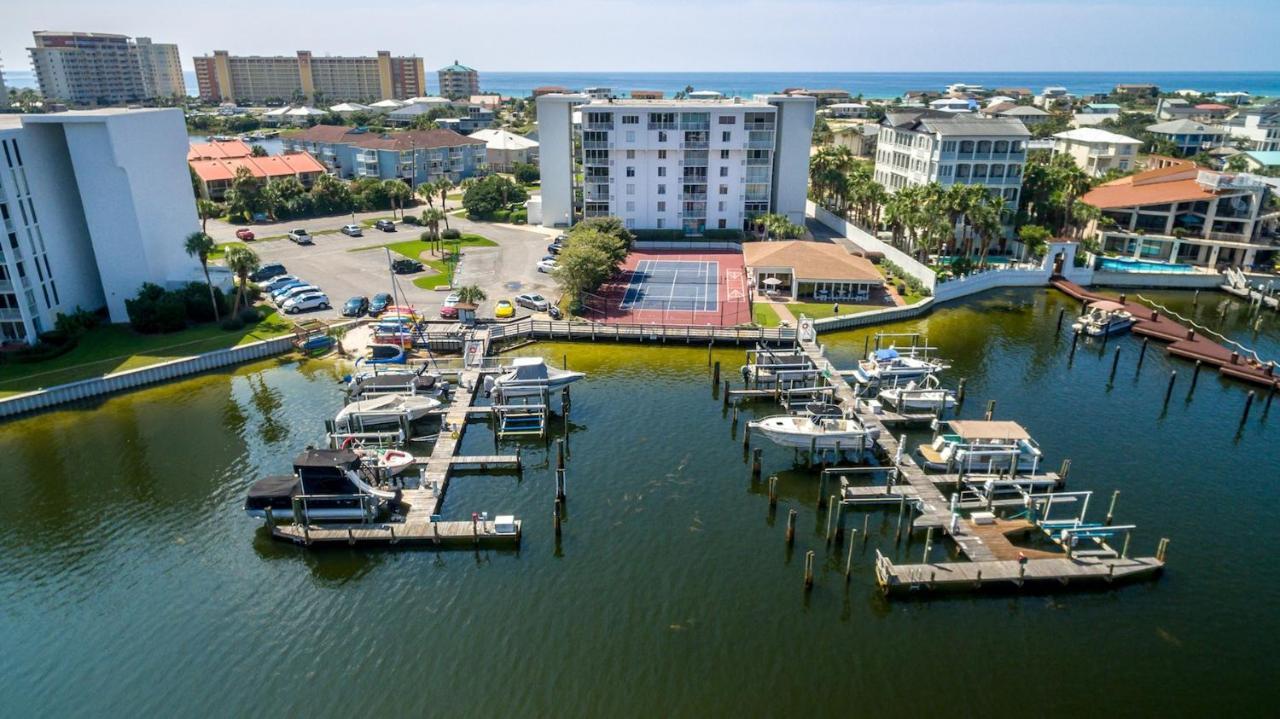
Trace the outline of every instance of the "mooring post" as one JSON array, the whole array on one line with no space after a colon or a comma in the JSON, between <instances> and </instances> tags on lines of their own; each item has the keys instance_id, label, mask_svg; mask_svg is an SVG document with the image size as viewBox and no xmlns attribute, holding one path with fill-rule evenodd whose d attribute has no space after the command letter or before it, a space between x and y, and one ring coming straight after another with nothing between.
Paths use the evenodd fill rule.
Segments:
<instances>
[{"instance_id":1,"label":"mooring post","mask_svg":"<svg viewBox=\"0 0 1280 719\"><path fill-rule=\"evenodd\" d=\"M824 472L819 473L819 481L817 505L818 509L822 509L824 507L825 497L826 473Z\"/></svg>"},{"instance_id":2,"label":"mooring post","mask_svg":"<svg viewBox=\"0 0 1280 719\"><path fill-rule=\"evenodd\" d=\"M713 368L713 375L712 384L714 388L720 384L721 369L720 361L715 361Z\"/></svg>"},{"instance_id":3,"label":"mooring post","mask_svg":"<svg viewBox=\"0 0 1280 719\"><path fill-rule=\"evenodd\" d=\"M1078 342L1081 332L1081 330L1074 330L1073 335L1071 347L1069 353L1069 360L1073 358L1075 353Z\"/></svg>"},{"instance_id":4,"label":"mooring post","mask_svg":"<svg viewBox=\"0 0 1280 719\"><path fill-rule=\"evenodd\" d=\"M789 510L786 528L785 537L786 545L791 546L794 542L796 521L798 513L795 509Z\"/></svg>"},{"instance_id":5,"label":"mooring post","mask_svg":"<svg viewBox=\"0 0 1280 719\"><path fill-rule=\"evenodd\" d=\"M1067 458L1062 461L1059 474L1059 482L1064 484L1071 468L1071 460Z\"/></svg>"},{"instance_id":6,"label":"mooring post","mask_svg":"<svg viewBox=\"0 0 1280 719\"><path fill-rule=\"evenodd\" d=\"M1198 301L1200 290L1196 289L1193 294L1193 307L1198 306Z\"/></svg>"},{"instance_id":7,"label":"mooring post","mask_svg":"<svg viewBox=\"0 0 1280 719\"><path fill-rule=\"evenodd\" d=\"M869 343L870 335L864 337L864 350L862 355L864 359L869 357Z\"/></svg>"},{"instance_id":8,"label":"mooring post","mask_svg":"<svg viewBox=\"0 0 1280 719\"><path fill-rule=\"evenodd\" d=\"M752 451L751 481L754 483L760 480L762 472L762 449L757 448Z\"/></svg>"},{"instance_id":9,"label":"mooring post","mask_svg":"<svg viewBox=\"0 0 1280 719\"><path fill-rule=\"evenodd\" d=\"M1194 393L1198 381L1198 377L1202 366L1202 360L1196 359L1194 366L1193 373L1188 393L1188 397L1191 397Z\"/></svg>"},{"instance_id":10,"label":"mooring post","mask_svg":"<svg viewBox=\"0 0 1280 719\"><path fill-rule=\"evenodd\" d=\"M708 342L708 365L710 366L712 362L712 357L714 344L714 340Z\"/></svg>"},{"instance_id":11,"label":"mooring post","mask_svg":"<svg viewBox=\"0 0 1280 719\"><path fill-rule=\"evenodd\" d=\"M1240 421L1240 426L1243 427L1249 416L1252 404L1255 398L1255 390L1249 390L1246 401Z\"/></svg>"},{"instance_id":12,"label":"mooring post","mask_svg":"<svg viewBox=\"0 0 1280 719\"><path fill-rule=\"evenodd\" d=\"M1269 388L1266 401L1264 407L1264 415L1269 412L1273 399L1280 384L1273 382Z\"/></svg>"},{"instance_id":13,"label":"mooring post","mask_svg":"<svg viewBox=\"0 0 1280 719\"><path fill-rule=\"evenodd\" d=\"M556 441L557 459L556 470L562 470L565 468L565 460L564 439L559 437Z\"/></svg>"},{"instance_id":14,"label":"mooring post","mask_svg":"<svg viewBox=\"0 0 1280 719\"><path fill-rule=\"evenodd\" d=\"M929 555L932 545L933 527L929 527L926 534L922 563L928 564Z\"/></svg>"},{"instance_id":15,"label":"mooring post","mask_svg":"<svg viewBox=\"0 0 1280 719\"><path fill-rule=\"evenodd\" d=\"M556 499L562 503L566 501L566 469L558 469L556 472Z\"/></svg>"},{"instance_id":16,"label":"mooring post","mask_svg":"<svg viewBox=\"0 0 1280 719\"><path fill-rule=\"evenodd\" d=\"M1109 340L1110 332L1108 331L1104 331L1102 345L1100 350L1100 354L1104 353L1107 346Z\"/></svg>"},{"instance_id":17,"label":"mooring post","mask_svg":"<svg viewBox=\"0 0 1280 719\"><path fill-rule=\"evenodd\" d=\"M985 416L985 421L991 421L993 418L996 405L996 400L992 399L988 401Z\"/></svg>"},{"instance_id":18,"label":"mooring post","mask_svg":"<svg viewBox=\"0 0 1280 719\"><path fill-rule=\"evenodd\" d=\"M1170 375L1165 395L1163 404L1167 407L1177 376L1177 371L1173 370Z\"/></svg>"},{"instance_id":19,"label":"mooring post","mask_svg":"<svg viewBox=\"0 0 1280 719\"><path fill-rule=\"evenodd\" d=\"M1108 381L1109 384L1113 383L1117 369L1120 356L1121 348L1117 347L1114 353L1113 361Z\"/></svg>"},{"instance_id":20,"label":"mooring post","mask_svg":"<svg viewBox=\"0 0 1280 719\"><path fill-rule=\"evenodd\" d=\"M1105 520L1105 525L1112 525L1114 512L1120 491L1116 489L1113 493Z\"/></svg>"},{"instance_id":21,"label":"mooring post","mask_svg":"<svg viewBox=\"0 0 1280 719\"><path fill-rule=\"evenodd\" d=\"M966 378L963 377L959 380L957 392L957 404L963 404L965 396Z\"/></svg>"},{"instance_id":22,"label":"mooring post","mask_svg":"<svg viewBox=\"0 0 1280 719\"><path fill-rule=\"evenodd\" d=\"M849 544L849 549L847 554L845 570L845 578L847 583L851 580L851 576L855 542L856 537L851 537L851 540ZM851 530L856 533L857 530Z\"/></svg>"},{"instance_id":23,"label":"mooring post","mask_svg":"<svg viewBox=\"0 0 1280 719\"><path fill-rule=\"evenodd\" d=\"M814 568L815 552L810 549L806 554L804 576L804 586L807 591L812 588L814 580Z\"/></svg>"},{"instance_id":24,"label":"mooring post","mask_svg":"<svg viewBox=\"0 0 1280 719\"><path fill-rule=\"evenodd\" d=\"M1125 537L1120 556L1122 559L1126 559L1130 542L1131 536L1131 530L1127 530L1125 533Z\"/></svg>"},{"instance_id":25,"label":"mooring post","mask_svg":"<svg viewBox=\"0 0 1280 719\"><path fill-rule=\"evenodd\" d=\"M562 355L562 369L568 370L567 369L567 353L566 353Z\"/></svg>"},{"instance_id":26,"label":"mooring post","mask_svg":"<svg viewBox=\"0 0 1280 719\"><path fill-rule=\"evenodd\" d=\"M869 524L869 514L864 514L864 524L862 530L862 535L863 539L862 541L865 546L867 540Z\"/></svg>"},{"instance_id":27,"label":"mooring post","mask_svg":"<svg viewBox=\"0 0 1280 719\"><path fill-rule=\"evenodd\" d=\"M723 385L722 398L723 406L726 407L729 405L729 399L730 383L728 379L725 379Z\"/></svg>"},{"instance_id":28,"label":"mooring post","mask_svg":"<svg viewBox=\"0 0 1280 719\"><path fill-rule=\"evenodd\" d=\"M745 461L746 451L749 447L750 441L751 427L749 422L744 428L743 435L743 440L742 444L744 452L744 459Z\"/></svg>"},{"instance_id":29,"label":"mooring post","mask_svg":"<svg viewBox=\"0 0 1280 719\"><path fill-rule=\"evenodd\" d=\"M1065 312L1065 307L1059 309L1055 331L1055 337L1060 334L1061 327Z\"/></svg>"},{"instance_id":30,"label":"mooring post","mask_svg":"<svg viewBox=\"0 0 1280 719\"><path fill-rule=\"evenodd\" d=\"M902 530L905 511L906 501L905 493L900 495L900 503L898 515L897 526L895 534L895 545L900 541Z\"/></svg>"},{"instance_id":31,"label":"mooring post","mask_svg":"<svg viewBox=\"0 0 1280 719\"><path fill-rule=\"evenodd\" d=\"M776 508L777 504L777 489L778 477L775 475L770 477L768 484L768 496L770 509Z\"/></svg>"},{"instance_id":32,"label":"mooring post","mask_svg":"<svg viewBox=\"0 0 1280 719\"><path fill-rule=\"evenodd\" d=\"M1141 345L1139 357L1137 363L1136 369L1140 369L1144 360L1149 340L1150 338L1144 337Z\"/></svg>"},{"instance_id":33,"label":"mooring post","mask_svg":"<svg viewBox=\"0 0 1280 719\"><path fill-rule=\"evenodd\" d=\"M561 500L557 498L554 503L553 517L554 531L556 538L560 537L562 533L561 525L562 521L562 514L563 508Z\"/></svg>"},{"instance_id":34,"label":"mooring post","mask_svg":"<svg viewBox=\"0 0 1280 719\"><path fill-rule=\"evenodd\" d=\"M828 507L830 508L827 514L826 530L825 535L826 542L830 544L833 538L833 524L838 512L838 508L835 495L831 495L828 500Z\"/></svg>"}]
</instances>

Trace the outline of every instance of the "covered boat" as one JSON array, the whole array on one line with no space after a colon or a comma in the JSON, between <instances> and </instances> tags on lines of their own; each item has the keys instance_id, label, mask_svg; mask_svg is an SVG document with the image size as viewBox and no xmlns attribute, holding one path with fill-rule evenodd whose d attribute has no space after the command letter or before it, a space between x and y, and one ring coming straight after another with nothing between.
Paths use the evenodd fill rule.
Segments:
<instances>
[{"instance_id":1,"label":"covered boat","mask_svg":"<svg viewBox=\"0 0 1280 719\"><path fill-rule=\"evenodd\" d=\"M1042 453L1039 447L1020 424L1009 421L952 420L945 422L934 422L938 433L931 444L921 445L917 451L927 469L984 473L991 473L1012 468L1019 472L1035 473L1042 459Z\"/></svg>"},{"instance_id":2,"label":"covered boat","mask_svg":"<svg viewBox=\"0 0 1280 719\"><path fill-rule=\"evenodd\" d=\"M894 347L878 349L871 352L866 360L860 361L857 368L850 373L861 384L882 384L918 378L945 370L949 366L939 360L921 356L910 350L899 350Z\"/></svg>"},{"instance_id":3,"label":"covered boat","mask_svg":"<svg viewBox=\"0 0 1280 719\"><path fill-rule=\"evenodd\" d=\"M1091 336L1102 336L1126 331L1135 323L1135 319L1122 303L1109 300L1095 300L1087 305L1085 312L1071 327L1076 331L1082 331Z\"/></svg>"},{"instance_id":4,"label":"covered boat","mask_svg":"<svg viewBox=\"0 0 1280 719\"><path fill-rule=\"evenodd\" d=\"M368 482L360 455L348 449L308 449L295 459L292 476L269 476L255 482L250 488L243 508L252 517L265 518L269 508L274 519L294 519L295 505L309 521L359 521L374 520L400 502L400 491L379 490Z\"/></svg>"},{"instance_id":5,"label":"covered boat","mask_svg":"<svg viewBox=\"0 0 1280 719\"><path fill-rule=\"evenodd\" d=\"M877 397L884 404L901 413L916 412L935 412L954 408L957 403L955 392L941 387L938 378L933 375L928 375L919 380L909 380L904 384L897 384L879 390Z\"/></svg>"},{"instance_id":6,"label":"covered boat","mask_svg":"<svg viewBox=\"0 0 1280 719\"><path fill-rule=\"evenodd\" d=\"M878 437L878 430L865 428L856 418L805 415L778 415L750 422L748 428L759 432L777 445L801 449L835 450L838 444L841 450L862 452L869 448Z\"/></svg>"},{"instance_id":7,"label":"covered boat","mask_svg":"<svg viewBox=\"0 0 1280 719\"><path fill-rule=\"evenodd\" d=\"M349 380L347 390L350 399L365 399L392 394L408 396L442 396L448 389L447 384L437 374L431 373L424 366L419 368L385 368L377 367L371 372L359 372Z\"/></svg>"},{"instance_id":8,"label":"covered boat","mask_svg":"<svg viewBox=\"0 0 1280 719\"><path fill-rule=\"evenodd\" d=\"M490 391L498 393L508 397L525 395L540 394L544 389L549 392L561 389L585 376L585 373L550 367L543 358L531 357L520 357L513 360L510 370L497 376L493 381Z\"/></svg>"},{"instance_id":9,"label":"covered boat","mask_svg":"<svg viewBox=\"0 0 1280 719\"><path fill-rule=\"evenodd\" d=\"M395 476L414 464L414 456L406 451L395 449L385 449L357 447L353 451L361 457L364 466L373 468L386 477Z\"/></svg>"},{"instance_id":10,"label":"covered boat","mask_svg":"<svg viewBox=\"0 0 1280 719\"><path fill-rule=\"evenodd\" d=\"M390 427L398 427L425 417L429 412L442 406L441 401L428 396L387 394L356 401L346 405L334 418L334 432L340 434L361 433L369 430Z\"/></svg>"}]
</instances>

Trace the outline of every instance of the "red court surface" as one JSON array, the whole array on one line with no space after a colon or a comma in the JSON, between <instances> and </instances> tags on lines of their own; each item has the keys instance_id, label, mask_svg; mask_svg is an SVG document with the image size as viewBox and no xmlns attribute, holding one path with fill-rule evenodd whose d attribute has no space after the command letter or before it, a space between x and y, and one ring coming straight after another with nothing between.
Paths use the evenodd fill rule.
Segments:
<instances>
[{"instance_id":1,"label":"red court surface","mask_svg":"<svg viewBox=\"0 0 1280 719\"><path fill-rule=\"evenodd\" d=\"M595 321L622 323L713 326L728 327L752 322L747 279L741 251L672 249L635 251L628 255L619 274L602 286L597 294L588 296L584 316Z\"/></svg>"}]
</instances>

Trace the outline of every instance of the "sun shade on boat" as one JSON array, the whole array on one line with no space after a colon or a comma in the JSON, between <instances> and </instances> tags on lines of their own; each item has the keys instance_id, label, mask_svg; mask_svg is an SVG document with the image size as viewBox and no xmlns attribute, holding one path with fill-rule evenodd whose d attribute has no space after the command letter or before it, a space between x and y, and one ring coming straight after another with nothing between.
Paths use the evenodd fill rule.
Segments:
<instances>
[{"instance_id":1,"label":"sun shade on boat","mask_svg":"<svg viewBox=\"0 0 1280 719\"><path fill-rule=\"evenodd\" d=\"M250 488L247 495L250 500L257 499L283 497L291 497L298 492L298 480L293 476L269 476L256 481Z\"/></svg>"},{"instance_id":2,"label":"sun shade on boat","mask_svg":"<svg viewBox=\"0 0 1280 719\"><path fill-rule=\"evenodd\" d=\"M966 440L1028 440L1031 436L1017 422L1009 421L995 421L953 420L947 424L953 432Z\"/></svg>"},{"instance_id":3,"label":"sun shade on boat","mask_svg":"<svg viewBox=\"0 0 1280 719\"><path fill-rule=\"evenodd\" d=\"M540 358L517 358L513 363L513 371L508 379L519 381L545 381L548 377L548 369L545 361Z\"/></svg>"},{"instance_id":4,"label":"sun shade on boat","mask_svg":"<svg viewBox=\"0 0 1280 719\"><path fill-rule=\"evenodd\" d=\"M1089 304L1089 308L1109 312L1121 311L1125 309L1124 305L1114 301L1106 300L1098 300Z\"/></svg>"},{"instance_id":5,"label":"sun shade on boat","mask_svg":"<svg viewBox=\"0 0 1280 719\"><path fill-rule=\"evenodd\" d=\"M873 357L878 361L884 361L898 358L899 354L894 348L876 350Z\"/></svg>"},{"instance_id":6,"label":"sun shade on boat","mask_svg":"<svg viewBox=\"0 0 1280 719\"><path fill-rule=\"evenodd\" d=\"M359 463L359 456L349 450L315 449L308 449L295 459L294 464L295 468L318 468L349 467Z\"/></svg>"}]
</instances>

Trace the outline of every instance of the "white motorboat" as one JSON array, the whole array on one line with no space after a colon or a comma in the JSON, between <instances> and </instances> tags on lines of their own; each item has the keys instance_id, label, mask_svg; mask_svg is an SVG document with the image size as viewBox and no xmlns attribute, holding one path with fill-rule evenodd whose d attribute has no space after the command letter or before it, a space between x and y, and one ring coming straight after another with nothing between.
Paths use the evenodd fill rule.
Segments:
<instances>
[{"instance_id":1,"label":"white motorboat","mask_svg":"<svg viewBox=\"0 0 1280 719\"><path fill-rule=\"evenodd\" d=\"M949 366L939 360L918 355L910 350L899 350L894 347L872 351L866 360L860 361L857 368L849 372L859 384L883 384L919 378L945 370Z\"/></svg>"},{"instance_id":2,"label":"white motorboat","mask_svg":"<svg viewBox=\"0 0 1280 719\"><path fill-rule=\"evenodd\" d=\"M406 451L395 449L355 448L355 453L361 457L365 466L372 466L386 477L395 476L414 464L414 456Z\"/></svg>"},{"instance_id":3,"label":"white motorboat","mask_svg":"<svg viewBox=\"0 0 1280 719\"><path fill-rule=\"evenodd\" d=\"M399 366L373 365L373 369L359 372L349 380L347 390L349 398L359 400L394 394L405 396L444 396L448 391L448 383L437 374L428 372L426 366L415 368Z\"/></svg>"},{"instance_id":4,"label":"white motorboat","mask_svg":"<svg viewBox=\"0 0 1280 719\"><path fill-rule=\"evenodd\" d=\"M545 391L550 392L561 389L574 382L585 377L585 373L550 367L543 358L531 357L520 357L513 360L510 370L497 376L487 388L492 393L498 393L506 397L535 395Z\"/></svg>"},{"instance_id":5,"label":"white motorboat","mask_svg":"<svg viewBox=\"0 0 1280 719\"><path fill-rule=\"evenodd\" d=\"M339 434L360 433L387 427L398 427L407 422L413 422L426 416L429 412L443 405L440 401L429 396L413 395L388 394L348 403L334 418L334 433Z\"/></svg>"},{"instance_id":6,"label":"white motorboat","mask_svg":"<svg viewBox=\"0 0 1280 719\"><path fill-rule=\"evenodd\" d=\"M1135 318L1123 305L1118 302L1107 300L1095 300L1087 305L1085 313L1072 325L1073 330L1082 331L1091 336L1103 336L1128 330L1135 323Z\"/></svg>"},{"instance_id":7,"label":"white motorboat","mask_svg":"<svg viewBox=\"0 0 1280 719\"><path fill-rule=\"evenodd\" d=\"M910 380L903 384L897 384L881 389L877 396L880 401L900 413L919 412L933 412L955 408L957 403L955 391L942 388L936 376L928 375L920 380Z\"/></svg>"},{"instance_id":8,"label":"white motorboat","mask_svg":"<svg viewBox=\"0 0 1280 719\"><path fill-rule=\"evenodd\" d=\"M751 422L747 426L752 430L757 430L767 438L780 446L804 449L835 450L838 444L841 450L866 451L878 437L878 430L865 428L856 418L806 415L778 415Z\"/></svg>"},{"instance_id":9,"label":"white motorboat","mask_svg":"<svg viewBox=\"0 0 1280 719\"><path fill-rule=\"evenodd\" d=\"M1034 473L1038 468L1043 458L1040 448L1020 424L1010 421L951 420L946 422L934 422L938 433L931 444L921 445L917 451L925 468L937 470L962 470L967 473L991 473L1016 467L1016 471Z\"/></svg>"},{"instance_id":10,"label":"white motorboat","mask_svg":"<svg viewBox=\"0 0 1280 719\"><path fill-rule=\"evenodd\" d=\"M294 517L294 507L299 507L308 521L365 521L375 519L400 502L400 491L378 490L361 474L372 471L362 466L362 457L348 449L309 449L294 460L293 475L264 477L250 487L243 507L250 516L265 519L268 508L275 520L302 519Z\"/></svg>"}]
</instances>

